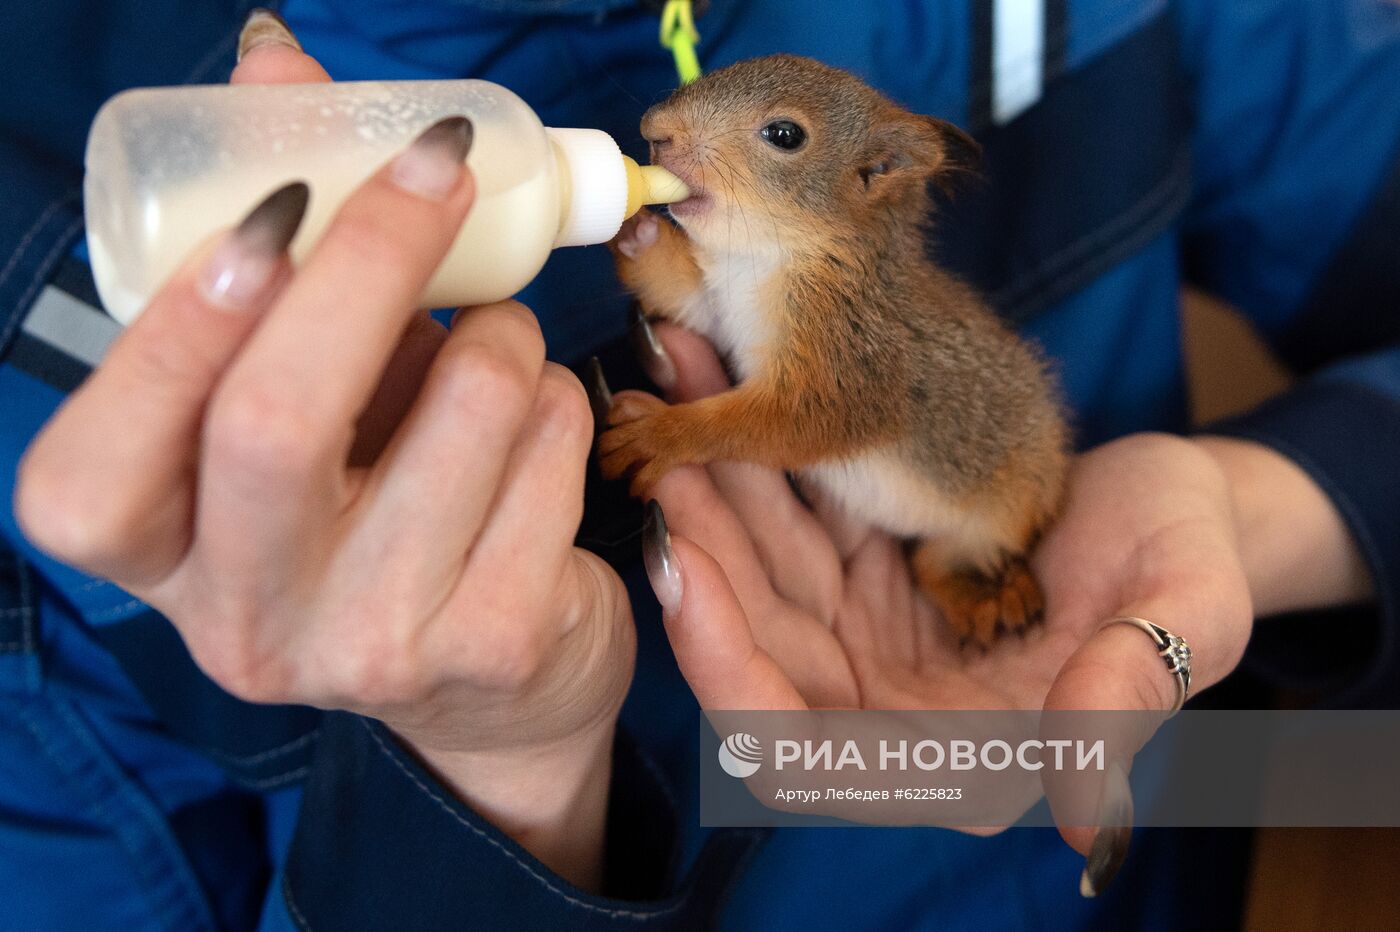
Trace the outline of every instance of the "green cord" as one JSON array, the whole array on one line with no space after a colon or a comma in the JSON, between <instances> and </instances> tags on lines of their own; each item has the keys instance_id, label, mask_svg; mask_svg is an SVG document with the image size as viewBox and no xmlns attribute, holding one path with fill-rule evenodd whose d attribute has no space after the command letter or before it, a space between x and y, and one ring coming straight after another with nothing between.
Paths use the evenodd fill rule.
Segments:
<instances>
[{"instance_id":1,"label":"green cord","mask_svg":"<svg viewBox=\"0 0 1400 932\"><path fill-rule=\"evenodd\" d=\"M695 46L701 39L694 25L692 0L668 0L662 12L660 32L660 44L672 51L680 83L687 84L701 76L701 70Z\"/></svg>"}]
</instances>

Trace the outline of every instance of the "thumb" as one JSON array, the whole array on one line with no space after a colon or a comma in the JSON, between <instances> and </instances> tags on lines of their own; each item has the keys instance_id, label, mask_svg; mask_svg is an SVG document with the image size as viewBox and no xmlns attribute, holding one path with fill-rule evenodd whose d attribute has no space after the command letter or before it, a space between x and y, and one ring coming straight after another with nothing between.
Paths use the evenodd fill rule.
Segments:
<instances>
[{"instance_id":1,"label":"thumb","mask_svg":"<svg viewBox=\"0 0 1400 932\"><path fill-rule=\"evenodd\" d=\"M669 533L661 506L654 500L647 503L642 546L648 575L663 610L664 625L680 669L704 710L805 710L807 706L800 693L774 660L756 644L749 622L720 564L692 541Z\"/></svg>"},{"instance_id":2,"label":"thumb","mask_svg":"<svg viewBox=\"0 0 1400 932\"><path fill-rule=\"evenodd\" d=\"M1133 819L1133 803L1127 777L1136 754L1170 715L1178 700L1178 683L1150 634L1132 625L1108 621L1094 632L1065 663L1047 695L1041 733L1103 741L1109 756L1102 772L1043 772L1047 797L1062 836L1071 847L1087 856L1079 889L1086 896L1095 896L1113 879L1127 855ZM1162 618L1166 616L1145 605L1141 611L1124 611L1123 616Z\"/></svg>"},{"instance_id":3,"label":"thumb","mask_svg":"<svg viewBox=\"0 0 1400 932\"><path fill-rule=\"evenodd\" d=\"M265 8L256 8L249 14L239 35L236 66L229 80L235 84L283 84L328 82L331 78L321 65L303 52L300 44L285 22L277 13Z\"/></svg>"}]
</instances>

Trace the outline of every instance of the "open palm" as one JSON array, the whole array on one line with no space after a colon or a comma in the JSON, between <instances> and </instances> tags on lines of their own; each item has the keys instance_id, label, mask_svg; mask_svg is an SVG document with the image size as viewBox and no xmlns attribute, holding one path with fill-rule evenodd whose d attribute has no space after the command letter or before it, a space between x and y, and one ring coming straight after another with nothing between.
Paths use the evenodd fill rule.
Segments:
<instances>
[{"instance_id":1,"label":"open palm","mask_svg":"<svg viewBox=\"0 0 1400 932\"><path fill-rule=\"evenodd\" d=\"M912 581L901 542L880 531L854 523L823 501L804 504L781 473L747 464L723 463L674 470L657 487L684 585L679 609L667 613L667 628L682 671L706 709L1169 709L1176 687L1148 638L1134 628L1104 623L1120 614L1146 617L1186 638L1198 657L1192 687L1210 686L1235 667L1248 639L1253 613L1235 545L1227 486L1213 460L1189 441L1165 435L1130 435L1077 458L1065 513L1040 545L1032 563L1048 599L1045 623L1022 636L1006 635L989 651L961 646ZM679 374L672 400L686 400L726 389L726 378L708 343L676 327L657 327ZM1090 832L1065 832L1075 847L1088 847Z\"/></svg>"}]
</instances>

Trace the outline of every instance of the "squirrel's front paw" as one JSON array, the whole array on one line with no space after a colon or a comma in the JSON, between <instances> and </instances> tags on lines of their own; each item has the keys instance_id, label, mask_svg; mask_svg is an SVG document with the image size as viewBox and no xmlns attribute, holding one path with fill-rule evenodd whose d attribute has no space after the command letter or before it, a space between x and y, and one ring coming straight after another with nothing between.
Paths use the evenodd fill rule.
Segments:
<instances>
[{"instance_id":1,"label":"squirrel's front paw","mask_svg":"<svg viewBox=\"0 0 1400 932\"><path fill-rule=\"evenodd\" d=\"M648 210L642 210L624 222L611 244L619 254L629 259L634 259L657 242L660 234L660 220Z\"/></svg>"},{"instance_id":2,"label":"squirrel's front paw","mask_svg":"<svg viewBox=\"0 0 1400 932\"><path fill-rule=\"evenodd\" d=\"M598 461L604 477L611 480L631 476L631 493L638 497L646 496L665 473L678 464L666 448L663 418L669 406L653 396L639 392L622 392L615 396L608 417L610 428L598 438Z\"/></svg>"}]
</instances>

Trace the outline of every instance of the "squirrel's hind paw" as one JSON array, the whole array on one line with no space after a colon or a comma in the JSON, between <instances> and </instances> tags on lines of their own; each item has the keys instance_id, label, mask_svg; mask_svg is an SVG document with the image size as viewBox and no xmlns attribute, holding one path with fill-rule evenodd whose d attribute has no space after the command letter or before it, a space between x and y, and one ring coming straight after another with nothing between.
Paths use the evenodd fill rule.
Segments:
<instances>
[{"instance_id":1,"label":"squirrel's hind paw","mask_svg":"<svg viewBox=\"0 0 1400 932\"><path fill-rule=\"evenodd\" d=\"M914 567L920 586L934 603L962 643L974 641L984 649L989 649L1003 631L1020 633L1044 617L1044 599L1024 557L1010 557L999 572L990 574L969 567L951 568L924 560L915 552Z\"/></svg>"}]
</instances>

